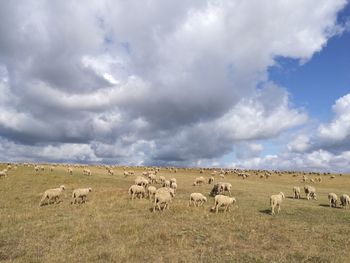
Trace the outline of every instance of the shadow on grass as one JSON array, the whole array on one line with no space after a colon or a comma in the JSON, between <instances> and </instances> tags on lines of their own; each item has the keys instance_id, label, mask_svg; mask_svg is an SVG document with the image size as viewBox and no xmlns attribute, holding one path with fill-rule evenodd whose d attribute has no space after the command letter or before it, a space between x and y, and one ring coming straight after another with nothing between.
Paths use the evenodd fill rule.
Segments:
<instances>
[{"instance_id":1,"label":"shadow on grass","mask_svg":"<svg viewBox=\"0 0 350 263\"><path fill-rule=\"evenodd\" d=\"M338 209L342 209L343 208L339 206L335 207L329 207L329 204L319 204L319 206L323 207L334 208Z\"/></svg>"},{"instance_id":2,"label":"shadow on grass","mask_svg":"<svg viewBox=\"0 0 350 263\"><path fill-rule=\"evenodd\" d=\"M294 196L289 196L285 198L289 199L302 200L307 200L307 198L305 197L300 197L299 199L295 198L292 197Z\"/></svg>"},{"instance_id":3,"label":"shadow on grass","mask_svg":"<svg viewBox=\"0 0 350 263\"><path fill-rule=\"evenodd\" d=\"M259 210L260 213L268 214L271 215L271 209L266 209L262 210Z\"/></svg>"}]
</instances>

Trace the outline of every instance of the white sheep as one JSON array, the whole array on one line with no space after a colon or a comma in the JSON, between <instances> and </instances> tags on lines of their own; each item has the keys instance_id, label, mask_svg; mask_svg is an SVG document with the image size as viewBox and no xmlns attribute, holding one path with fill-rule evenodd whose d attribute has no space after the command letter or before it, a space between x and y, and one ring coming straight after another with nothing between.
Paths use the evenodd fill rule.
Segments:
<instances>
[{"instance_id":1,"label":"white sheep","mask_svg":"<svg viewBox=\"0 0 350 263\"><path fill-rule=\"evenodd\" d=\"M200 185L205 183L205 178L201 176L202 177L197 177L194 182L193 185L193 186Z\"/></svg>"},{"instance_id":2,"label":"white sheep","mask_svg":"<svg viewBox=\"0 0 350 263\"><path fill-rule=\"evenodd\" d=\"M45 191L43 195L41 200L40 201L39 206L42 206L44 203L44 201L47 201L47 204L50 204L50 200L51 202L52 200L57 203L63 190L65 190L65 186L63 185L62 184L59 188L49 189Z\"/></svg>"},{"instance_id":3,"label":"white sheep","mask_svg":"<svg viewBox=\"0 0 350 263\"><path fill-rule=\"evenodd\" d=\"M329 193L328 196L329 203L329 207L336 207L338 199L337 195L334 193Z\"/></svg>"},{"instance_id":4,"label":"white sheep","mask_svg":"<svg viewBox=\"0 0 350 263\"><path fill-rule=\"evenodd\" d=\"M192 204L195 206L202 206L206 201L207 203L207 199L203 194L199 193L191 193L190 197L189 206Z\"/></svg>"},{"instance_id":5,"label":"white sheep","mask_svg":"<svg viewBox=\"0 0 350 263\"><path fill-rule=\"evenodd\" d=\"M92 174L90 169L85 168L83 171L84 176L85 175L87 175L91 176Z\"/></svg>"},{"instance_id":6,"label":"white sheep","mask_svg":"<svg viewBox=\"0 0 350 263\"><path fill-rule=\"evenodd\" d=\"M149 185L149 181L145 178L141 176L140 176L136 177L136 178L134 182L135 182L135 185L138 185L146 187Z\"/></svg>"},{"instance_id":7,"label":"white sheep","mask_svg":"<svg viewBox=\"0 0 350 263\"><path fill-rule=\"evenodd\" d=\"M347 209L349 207L350 203L350 199L349 195L345 194L344 194L340 196L340 201L343 208Z\"/></svg>"},{"instance_id":8,"label":"white sheep","mask_svg":"<svg viewBox=\"0 0 350 263\"><path fill-rule=\"evenodd\" d=\"M0 171L0 177L7 177L7 174L5 170L1 170L3 171Z\"/></svg>"},{"instance_id":9,"label":"white sheep","mask_svg":"<svg viewBox=\"0 0 350 263\"><path fill-rule=\"evenodd\" d=\"M128 192L131 197L132 201L133 200L135 196L140 198L141 200L145 195L145 188L142 186L137 185L133 185L129 188Z\"/></svg>"},{"instance_id":10,"label":"white sheep","mask_svg":"<svg viewBox=\"0 0 350 263\"><path fill-rule=\"evenodd\" d=\"M209 176L208 183L209 184L210 184L214 182L214 178L212 175L210 178Z\"/></svg>"},{"instance_id":11,"label":"white sheep","mask_svg":"<svg viewBox=\"0 0 350 263\"><path fill-rule=\"evenodd\" d=\"M279 213L281 209L281 205L283 198L285 198L284 194L283 193L283 192L278 193L280 194L275 195L271 195L270 199L271 213L272 215L276 214L274 212L275 207L277 206L278 208L277 213Z\"/></svg>"},{"instance_id":12,"label":"white sheep","mask_svg":"<svg viewBox=\"0 0 350 263\"><path fill-rule=\"evenodd\" d=\"M218 213L218 209L223 206L224 208L224 212L229 211L229 207L234 204L236 203L236 199L234 197L230 197L223 195L216 195L214 199L215 201L214 205L211 209L212 211L215 210L217 214Z\"/></svg>"},{"instance_id":13,"label":"white sheep","mask_svg":"<svg viewBox=\"0 0 350 263\"><path fill-rule=\"evenodd\" d=\"M156 187L152 186L148 186L147 191L148 195L150 200L152 200L152 197L153 199L156 193L156 189L157 191Z\"/></svg>"},{"instance_id":14,"label":"white sheep","mask_svg":"<svg viewBox=\"0 0 350 263\"><path fill-rule=\"evenodd\" d=\"M176 185L177 181L176 178L171 178L170 181L170 187L174 182Z\"/></svg>"},{"instance_id":15,"label":"white sheep","mask_svg":"<svg viewBox=\"0 0 350 263\"><path fill-rule=\"evenodd\" d=\"M177 187L177 183L173 182L174 183L170 183L170 189L171 187L174 191L174 193L176 193Z\"/></svg>"},{"instance_id":16,"label":"white sheep","mask_svg":"<svg viewBox=\"0 0 350 263\"><path fill-rule=\"evenodd\" d=\"M170 185L170 181L169 180L165 180L163 183L163 187L168 187L169 189Z\"/></svg>"},{"instance_id":17,"label":"white sheep","mask_svg":"<svg viewBox=\"0 0 350 263\"><path fill-rule=\"evenodd\" d=\"M73 173L73 169L69 167L68 167L67 171L71 176Z\"/></svg>"},{"instance_id":18,"label":"white sheep","mask_svg":"<svg viewBox=\"0 0 350 263\"><path fill-rule=\"evenodd\" d=\"M304 187L304 191L308 200L310 200L310 198L315 199L313 200L317 200L316 191L315 187L313 187L308 185Z\"/></svg>"},{"instance_id":19,"label":"white sheep","mask_svg":"<svg viewBox=\"0 0 350 263\"><path fill-rule=\"evenodd\" d=\"M219 182L218 185L219 183L219 189L218 189L220 194L226 192L228 192L231 197L231 192L232 186L231 184L226 182L227 183L223 182Z\"/></svg>"},{"instance_id":20,"label":"white sheep","mask_svg":"<svg viewBox=\"0 0 350 263\"><path fill-rule=\"evenodd\" d=\"M153 212L154 212L157 206L160 212L166 208L169 209L169 204L174 196L172 192L168 190L173 190L171 189L167 190L163 190L159 191L161 188L156 191L154 203ZM161 205L163 205L163 208L161 208ZM162 188L165 189L169 189L167 188Z\"/></svg>"},{"instance_id":21,"label":"white sheep","mask_svg":"<svg viewBox=\"0 0 350 263\"><path fill-rule=\"evenodd\" d=\"M148 177L150 181L150 183L155 183L156 181L156 174L150 173L149 172Z\"/></svg>"},{"instance_id":22,"label":"white sheep","mask_svg":"<svg viewBox=\"0 0 350 263\"><path fill-rule=\"evenodd\" d=\"M300 187L295 186L294 188L293 186L293 194L294 194L293 198L300 199Z\"/></svg>"},{"instance_id":23,"label":"white sheep","mask_svg":"<svg viewBox=\"0 0 350 263\"><path fill-rule=\"evenodd\" d=\"M166 179L164 176L159 176L159 183L164 183Z\"/></svg>"},{"instance_id":24,"label":"white sheep","mask_svg":"<svg viewBox=\"0 0 350 263\"><path fill-rule=\"evenodd\" d=\"M81 200L81 203L85 203L86 201L87 195L93 190L90 188L79 188L81 189L77 189L73 190L72 197L74 199L74 203L72 200L71 204L76 204L78 201L78 204ZM80 199L80 201L77 200Z\"/></svg>"}]
</instances>

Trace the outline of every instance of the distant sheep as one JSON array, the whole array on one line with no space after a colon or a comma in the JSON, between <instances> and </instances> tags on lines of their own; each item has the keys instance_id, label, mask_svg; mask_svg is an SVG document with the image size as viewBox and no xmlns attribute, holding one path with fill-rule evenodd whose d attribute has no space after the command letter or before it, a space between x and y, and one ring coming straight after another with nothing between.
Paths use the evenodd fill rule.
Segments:
<instances>
[{"instance_id":1,"label":"distant sheep","mask_svg":"<svg viewBox=\"0 0 350 263\"><path fill-rule=\"evenodd\" d=\"M57 203L63 190L65 190L65 186L63 185L62 184L59 188L49 189L45 191L43 195L41 200L40 201L39 206L41 206L45 204L45 202L48 204L50 204L52 200L55 203Z\"/></svg>"},{"instance_id":2,"label":"distant sheep","mask_svg":"<svg viewBox=\"0 0 350 263\"><path fill-rule=\"evenodd\" d=\"M313 200L317 200L316 191L315 187L313 187L308 185L304 187L304 191L308 200L310 200L310 198L315 199Z\"/></svg>"},{"instance_id":3,"label":"distant sheep","mask_svg":"<svg viewBox=\"0 0 350 263\"><path fill-rule=\"evenodd\" d=\"M69 167L67 170L67 171L71 176L73 173L73 169Z\"/></svg>"},{"instance_id":4,"label":"distant sheep","mask_svg":"<svg viewBox=\"0 0 350 263\"><path fill-rule=\"evenodd\" d=\"M210 184L214 182L214 178L212 175L208 180L208 184Z\"/></svg>"},{"instance_id":5,"label":"distant sheep","mask_svg":"<svg viewBox=\"0 0 350 263\"><path fill-rule=\"evenodd\" d=\"M202 177L197 177L194 182L193 185L194 186L200 185L205 183L205 178L201 176Z\"/></svg>"},{"instance_id":6,"label":"distant sheep","mask_svg":"<svg viewBox=\"0 0 350 263\"><path fill-rule=\"evenodd\" d=\"M297 186L293 187L293 194L294 194L293 198L296 199L300 199L300 187L295 187Z\"/></svg>"},{"instance_id":7,"label":"distant sheep","mask_svg":"<svg viewBox=\"0 0 350 263\"><path fill-rule=\"evenodd\" d=\"M144 196L145 198L145 188L142 186L137 185L133 185L129 188L128 192L131 197L132 201L135 197L139 197L141 200Z\"/></svg>"},{"instance_id":8,"label":"distant sheep","mask_svg":"<svg viewBox=\"0 0 350 263\"><path fill-rule=\"evenodd\" d=\"M328 196L329 203L329 207L334 207L336 208L338 200L338 198L336 194L334 193L329 193Z\"/></svg>"},{"instance_id":9,"label":"distant sheep","mask_svg":"<svg viewBox=\"0 0 350 263\"><path fill-rule=\"evenodd\" d=\"M283 192L278 193L280 194L275 195L271 195L270 199L271 213L273 215L275 214L274 210L277 205L278 210L277 211L278 214L280 212L281 208L280 209L282 201L285 197L283 193Z\"/></svg>"},{"instance_id":10,"label":"distant sheep","mask_svg":"<svg viewBox=\"0 0 350 263\"><path fill-rule=\"evenodd\" d=\"M5 170L1 171L0 172L0 177L7 177L7 174Z\"/></svg>"},{"instance_id":11,"label":"distant sheep","mask_svg":"<svg viewBox=\"0 0 350 263\"><path fill-rule=\"evenodd\" d=\"M216 195L214 199L215 200L214 205L211 209L213 211L215 210L217 214L220 207L224 207L224 212L229 211L229 207L234 204L236 203L236 199L234 197L230 197L223 195Z\"/></svg>"},{"instance_id":12,"label":"distant sheep","mask_svg":"<svg viewBox=\"0 0 350 263\"><path fill-rule=\"evenodd\" d=\"M344 194L340 196L340 201L343 208L347 209L349 207L350 203L350 199L349 195L345 194Z\"/></svg>"},{"instance_id":13,"label":"distant sheep","mask_svg":"<svg viewBox=\"0 0 350 263\"><path fill-rule=\"evenodd\" d=\"M78 203L76 202L81 203L79 202L84 203L86 202L87 195L93 190L90 188L82 188L78 189L75 189L72 194L73 201L71 201L71 204L75 204Z\"/></svg>"},{"instance_id":14,"label":"distant sheep","mask_svg":"<svg viewBox=\"0 0 350 263\"><path fill-rule=\"evenodd\" d=\"M189 206L192 204L195 206L202 206L206 201L207 203L207 199L203 194L199 193L191 193L190 197Z\"/></svg>"}]
</instances>

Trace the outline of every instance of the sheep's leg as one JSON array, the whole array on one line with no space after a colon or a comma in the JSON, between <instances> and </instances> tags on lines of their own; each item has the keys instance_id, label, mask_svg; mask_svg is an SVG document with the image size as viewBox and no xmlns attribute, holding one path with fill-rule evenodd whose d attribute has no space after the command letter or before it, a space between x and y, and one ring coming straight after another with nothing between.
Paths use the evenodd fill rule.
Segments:
<instances>
[{"instance_id":1,"label":"sheep's leg","mask_svg":"<svg viewBox=\"0 0 350 263\"><path fill-rule=\"evenodd\" d=\"M280 204L278 204L278 208L277 212L279 215L280 209L281 211Z\"/></svg>"},{"instance_id":2,"label":"sheep's leg","mask_svg":"<svg viewBox=\"0 0 350 263\"><path fill-rule=\"evenodd\" d=\"M219 206L220 205L216 204L216 213L218 213L218 210Z\"/></svg>"},{"instance_id":3,"label":"sheep's leg","mask_svg":"<svg viewBox=\"0 0 350 263\"><path fill-rule=\"evenodd\" d=\"M271 214L274 215L275 214L274 211L274 206L271 206Z\"/></svg>"},{"instance_id":4,"label":"sheep's leg","mask_svg":"<svg viewBox=\"0 0 350 263\"><path fill-rule=\"evenodd\" d=\"M228 189L229 195L230 196L232 196L231 193L230 189L229 191Z\"/></svg>"}]
</instances>

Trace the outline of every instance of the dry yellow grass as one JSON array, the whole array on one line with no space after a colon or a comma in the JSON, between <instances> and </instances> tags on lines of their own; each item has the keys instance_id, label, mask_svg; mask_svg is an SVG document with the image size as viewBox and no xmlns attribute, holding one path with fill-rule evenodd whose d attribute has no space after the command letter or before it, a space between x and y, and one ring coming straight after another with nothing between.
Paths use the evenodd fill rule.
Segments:
<instances>
[{"instance_id":1,"label":"dry yellow grass","mask_svg":"<svg viewBox=\"0 0 350 263\"><path fill-rule=\"evenodd\" d=\"M56 167L55 172L50 172L47 165L44 172L35 173L34 168L19 166L17 170L11 169L7 178L0 178L0 261L9 262L349 262L350 210L328 208L327 192L344 193L350 193L350 176L344 175L331 179L327 176L322 176L323 182L315 184L318 196L318 201L296 200L291 199L293 186L304 186L300 181L301 177L293 177L289 174L275 175L266 180L253 176L245 180L233 174L229 175L224 179L216 177L215 181L227 181L233 185L232 194L236 197L238 208L228 213L211 213L210 208L213 204L213 198L208 198L208 202L202 207L188 207L189 196L191 192L200 192L208 196L211 185L192 186L195 177L202 176L209 178L209 170L200 175L198 170L180 170L176 174L162 169L160 175L177 178L178 192L168 211L151 213L152 203L148 200L130 200L127 193L129 187L133 182L136 175L140 175L143 170L135 168L135 176L124 177L122 169L114 168L115 176L108 175L104 168L90 167L93 176L84 176L81 169L74 168L73 176L68 174L65 167ZM62 203L39 207L41 196L46 189L57 187L63 183L66 187ZM70 205L71 190L79 187L92 187L93 191L88 198L88 202L81 205ZM273 216L269 214L269 196L283 191L287 198L283 201L281 214Z\"/></svg>"}]
</instances>

